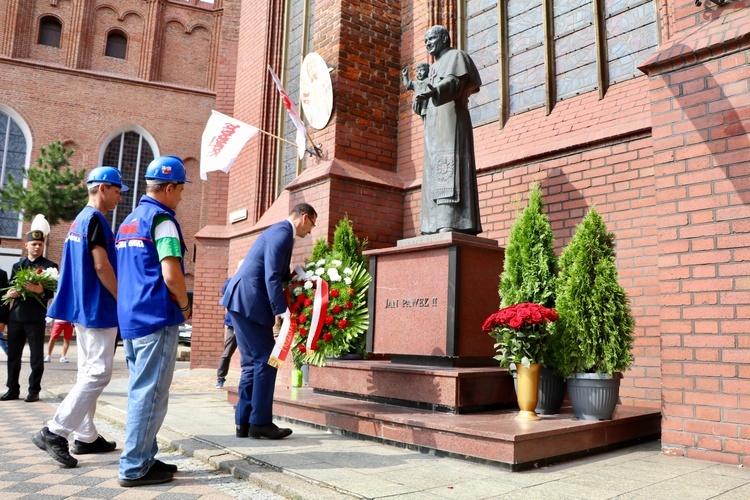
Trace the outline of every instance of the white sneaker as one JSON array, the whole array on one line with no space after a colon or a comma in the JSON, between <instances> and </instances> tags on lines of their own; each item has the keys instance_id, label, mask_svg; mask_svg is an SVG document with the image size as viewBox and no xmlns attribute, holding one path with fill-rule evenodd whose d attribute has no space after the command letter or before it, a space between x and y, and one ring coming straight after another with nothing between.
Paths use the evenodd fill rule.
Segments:
<instances>
[{"instance_id":1,"label":"white sneaker","mask_svg":"<svg viewBox=\"0 0 750 500\"><path fill-rule=\"evenodd\" d=\"M67 357L63 356L60 358L60 362L63 363L67 363L69 362Z\"/></svg>"},{"instance_id":2,"label":"white sneaker","mask_svg":"<svg viewBox=\"0 0 750 500\"><path fill-rule=\"evenodd\" d=\"M50 356L48 355L46 356L45 356L43 361L46 362L44 363L50 362Z\"/></svg>"}]
</instances>

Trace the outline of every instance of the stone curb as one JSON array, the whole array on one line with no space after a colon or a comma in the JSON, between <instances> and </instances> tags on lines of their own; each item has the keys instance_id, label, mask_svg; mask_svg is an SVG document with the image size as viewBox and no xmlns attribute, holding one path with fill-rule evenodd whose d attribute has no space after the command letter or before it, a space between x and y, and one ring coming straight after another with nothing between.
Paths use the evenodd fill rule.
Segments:
<instances>
[{"instance_id":1,"label":"stone curb","mask_svg":"<svg viewBox=\"0 0 750 500\"><path fill-rule=\"evenodd\" d=\"M247 481L272 492L289 498L302 500L312 498L326 500L339 500L364 497L350 493L341 492L329 485L296 475L276 466L257 460L252 457L196 437L164 424L156 437L161 446L175 449L186 455L204 462L212 467L229 473L237 479ZM127 416L123 410L100 399L97 406L96 416L124 428ZM60 401L66 397L69 387L45 389L46 397Z\"/></svg>"}]
</instances>

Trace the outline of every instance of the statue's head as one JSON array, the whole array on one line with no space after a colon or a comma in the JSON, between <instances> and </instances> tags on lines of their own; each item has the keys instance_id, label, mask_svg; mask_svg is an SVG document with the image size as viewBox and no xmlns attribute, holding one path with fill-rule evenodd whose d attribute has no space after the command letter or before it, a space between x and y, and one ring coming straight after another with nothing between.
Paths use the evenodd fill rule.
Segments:
<instances>
[{"instance_id":1,"label":"statue's head","mask_svg":"<svg viewBox=\"0 0 750 500\"><path fill-rule=\"evenodd\" d=\"M447 28L441 25L435 25L427 30L425 34L425 43L427 50L431 55L436 56L446 48L450 47L450 36Z\"/></svg>"},{"instance_id":2,"label":"statue's head","mask_svg":"<svg viewBox=\"0 0 750 500\"><path fill-rule=\"evenodd\" d=\"M416 76L418 80L423 80L428 77L429 71L429 64L427 63L419 63L416 67Z\"/></svg>"}]
</instances>

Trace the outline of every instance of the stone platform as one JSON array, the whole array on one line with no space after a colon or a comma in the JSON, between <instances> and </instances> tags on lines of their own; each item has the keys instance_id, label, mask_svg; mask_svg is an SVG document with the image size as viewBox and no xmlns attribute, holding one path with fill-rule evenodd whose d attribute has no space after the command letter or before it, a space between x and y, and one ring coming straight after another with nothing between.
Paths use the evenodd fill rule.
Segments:
<instances>
[{"instance_id":1,"label":"stone platform","mask_svg":"<svg viewBox=\"0 0 750 500\"><path fill-rule=\"evenodd\" d=\"M661 432L661 415L659 409L618 406L611 421L585 421L576 419L571 408L566 407L560 415L541 415L542 420L535 422L518 422L514 420L517 410L502 410L462 415L448 414L315 393L310 387L285 389L277 386L274 404L274 415L295 422L309 424L334 432L436 454L496 464L513 471L519 471L585 455L593 454L643 441L659 439Z\"/></svg>"},{"instance_id":2,"label":"stone platform","mask_svg":"<svg viewBox=\"0 0 750 500\"><path fill-rule=\"evenodd\" d=\"M661 416L660 409L618 406L611 421L586 421L576 419L570 407L564 407L559 415L542 415L539 422L516 422L517 409L499 409L479 412L476 404L492 400L508 405L514 396L511 377L501 368L462 368L401 366L385 361L331 361L328 366L311 370L309 383L317 387L292 388L276 385L273 415L295 422L303 423L343 434L432 453L497 464L510 470L522 470L661 437ZM229 403L237 404L237 393L235 388L227 390ZM459 411L450 412L452 397ZM461 412L469 408L476 412L470 413ZM477 390L484 387L487 395Z\"/></svg>"},{"instance_id":3,"label":"stone platform","mask_svg":"<svg viewBox=\"0 0 750 500\"><path fill-rule=\"evenodd\" d=\"M310 367L309 384L316 392L421 409L452 413L466 413L516 407L516 400L512 378L507 369L496 367L434 367L369 360L349 361L331 360L324 368Z\"/></svg>"}]
</instances>

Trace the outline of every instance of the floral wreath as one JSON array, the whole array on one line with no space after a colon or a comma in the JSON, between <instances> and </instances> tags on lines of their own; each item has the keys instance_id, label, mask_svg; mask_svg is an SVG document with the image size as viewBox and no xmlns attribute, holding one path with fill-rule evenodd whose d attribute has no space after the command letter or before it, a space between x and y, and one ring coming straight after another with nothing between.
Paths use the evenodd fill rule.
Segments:
<instances>
[{"instance_id":1,"label":"floral wreath","mask_svg":"<svg viewBox=\"0 0 750 500\"><path fill-rule=\"evenodd\" d=\"M304 271L293 277L286 291L290 313L291 329L294 336L291 349L295 367L300 367L304 362L323 367L328 357L336 357L356 349L369 324L369 313L366 301L366 294L371 277L368 271L359 263L341 260L330 257L306 264Z\"/></svg>"}]
</instances>

